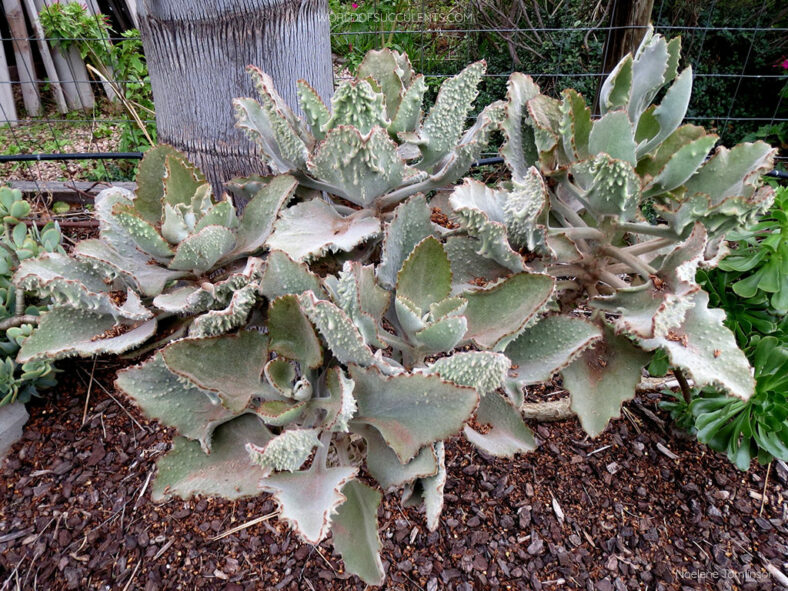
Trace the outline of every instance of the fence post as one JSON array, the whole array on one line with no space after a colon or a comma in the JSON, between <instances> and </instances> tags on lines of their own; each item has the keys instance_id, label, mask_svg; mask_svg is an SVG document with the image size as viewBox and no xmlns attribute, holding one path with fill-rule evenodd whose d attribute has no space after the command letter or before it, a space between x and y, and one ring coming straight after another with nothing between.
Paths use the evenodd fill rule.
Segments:
<instances>
[{"instance_id":1,"label":"fence post","mask_svg":"<svg viewBox=\"0 0 788 591\"><path fill-rule=\"evenodd\" d=\"M36 80L36 75L28 38L28 34L23 11L19 0L3 0L5 14L13 41L14 52L16 60L18 77L20 82L25 109L30 116L38 116L41 108Z\"/></svg>"},{"instance_id":2,"label":"fence post","mask_svg":"<svg viewBox=\"0 0 788 591\"><path fill-rule=\"evenodd\" d=\"M48 45L46 41L45 35L33 0L24 0L30 22L34 32L45 69L51 85L54 97L60 113L64 113L68 112L68 108L53 59Z\"/></svg>"},{"instance_id":3,"label":"fence post","mask_svg":"<svg viewBox=\"0 0 788 591\"><path fill-rule=\"evenodd\" d=\"M13 127L17 125L17 117L11 85L10 75L7 63L6 56L2 39L0 39L0 114L9 126Z\"/></svg>"}]
</instances>

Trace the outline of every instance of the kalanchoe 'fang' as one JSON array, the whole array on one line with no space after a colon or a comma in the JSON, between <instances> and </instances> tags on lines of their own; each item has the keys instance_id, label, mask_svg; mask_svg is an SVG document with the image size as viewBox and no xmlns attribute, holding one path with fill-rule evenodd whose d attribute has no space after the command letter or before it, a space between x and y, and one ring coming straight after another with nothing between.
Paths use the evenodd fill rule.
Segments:
<instances>
[{"instance_id":1,"label":"kalanchoe 'fang'","mask_svg":"<svg viewBox=\"0 0 788 591\"><path fill-rule=\"evenodd\" d=\"M484 109L471 129L462 131L484 66L478 62L445 83L427 116L420 116L425 84L402 55L386 50L368 54L356 79L339 86L329 109L305 83L299 93L306 121L298 119L276 93L269 77L252 69L262 100L237 99L238 122L257 142L276 177L237 179L227 188L248 200L242 218L227 200L213 201L200 174L169 148L158 148L142 163L137 196L110 189L97 201L101 238L80 243L72 257L48 256L24 263L16 284L53 296L55 303L21 353L28 358L126 350L153 336L158 321L172 324L151 358L120 373L116 384L149 415L179 431L172 450L159 460L152 498L207 494L236 499L268 491L301 539L316 545L330 534L348 569L372 585L384 581L376 516L382 494L358 478L361 468L385 490L401 489L404 505L423 505L429 529L437 528L447 477L444 440L460 433L486 454L508 458L537 444L521 416L524 386L546 381L559 371L584 429L596 436L633 393L652 351L661 349L698 384L713 384L746 399L754 383L745 359L694 279L697 265L715 265L725 231L754 217L770 197L756 179L772 156L760 143L724 150L702 164L715 139L694 126L679 127L688 100L690 72L677 76L678 44L648 33L635 58L626 58L606 83L602 93L603 118L593 121L580 95L568 90L560 102L543 96L529 78L515 73L510 80L508 101ZM496 125L503 130L512 180L493 188L467 180L442 205L456 223L450 231L433 223L426 192L462 177ZM659 106L649 106L662 87L675 79ZM657 224L644 220L646 210L656 212Z\"/></svg>"}]
</instances>

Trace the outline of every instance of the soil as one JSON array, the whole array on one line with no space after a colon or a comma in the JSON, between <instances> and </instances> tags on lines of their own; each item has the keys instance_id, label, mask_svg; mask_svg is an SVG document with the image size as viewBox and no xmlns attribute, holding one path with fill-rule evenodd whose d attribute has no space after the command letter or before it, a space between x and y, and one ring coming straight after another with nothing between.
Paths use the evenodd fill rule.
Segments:
<instances>
[{"instance_id":1,"label":"soil","mask_svg":"<svg viewBox=\"0 0 788 591\"><path fill-rule=\"evenodd\" d=\"M536 426L540 449L511 461L484 456L458 436L447 443L446 504L438 531L429 533L418 510L401 508L396 494L387 495L379 514L388 589L526 590L725 589L766 590L780 588L763 567L767 561L782 569L788 556L786 532L788 473L783 465L773 465L768 480L764 466L740 473L723 457L669 429L654 397L637 399L597 440L587 439L575 421ZM174 500L155 506L148 497L156 459L168 450L173 432L145 419L112 385L118 362L97 362L83 426L92 361L65 363L58 388L28 405L31 417L22 440L10 451L0 478L0 583L1 589L97 589L338 590L366 588L358 579L345 573L328 540L317 547L302 543L276 520L261 522L214 542L214 536L276 510L268 496L233 502L211 499Z\"/></svg>"}]
</instances>

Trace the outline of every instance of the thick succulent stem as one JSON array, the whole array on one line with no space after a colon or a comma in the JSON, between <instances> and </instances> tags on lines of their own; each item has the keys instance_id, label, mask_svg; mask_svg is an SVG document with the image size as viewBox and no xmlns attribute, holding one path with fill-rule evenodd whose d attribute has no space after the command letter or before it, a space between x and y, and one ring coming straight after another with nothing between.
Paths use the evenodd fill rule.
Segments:
<instances>
[{"instance_id":1,"label":"thick succulent stem","mask_svg":"<svg viewBox=\"0 0 788 591\"><path fill-rule=\"evenodd\" d=\"M15 288L15 314L20 315L25 309L25 297L24 289L20 288Z\"/></svg>"},{"instance_id":2,"label":"thick succulent stem","mask_svg":"<svg viewBox=\"0 0 788 591\"><path fill-rule=\"evenodd\" d=\"M571 410L569 396L558 400L534 403L524 403L521 408L521 413L524 419L529 420L534 420L540 422L551 422L565 420L571 418L574 414Z\"/></svg>"},{"instance_id":3,"label":"thick succulent stem","mask_svg":"<svg viewBox=\"0 0 788 591\"><path fill-rule=\"evenodd\" d=\"M601 270L599 273L600 280L617 289L629 287L627 283L609 271L605 270Z\"/></svg>"},{"instance_id":4,"label":"thick succulent stem","mask_svg":"<svg viewBox=\"0 0 788 591\"><path fill-rule=\"evenodd\" d=\"M637 256L650 253L675 244L675 240L668 238L658 238L656 239L622 248L622 250L630 254Z\"/></svg>"},{"instance_id":5,"label":"thick succulent stem","mask_svg":"<svg viewBox=\"0 0 788 591\"><path fill-rule=\"evenodd\" d=\"M642 234L665 238L675 241L682 239L678 234L669 227L665 225L652 225L647 223L625 222L619 222L615 226L620 230L632 233Z\"/></svg>"},{"instance_id":6,"label":"thick succulent stem","mask_svg":"<svg viewBox=\"0 0 788 591\"><path fill-rule=\"evenodd\" d=\"M17 327L26 324L38 324L40 317L33 315L20 315L18 316L13 316L0 321L0 331L5 331L11 328Z\"/></svg>"},{"instance_id":7,"label":"thick succulent stem","mask_svg":"<svg viewBox=\"0 0 788 591\"><path fill-rule=\"evenodd\" d=\"M692 391L688 382L681 369L675 368L674 367L673 372L678 382L680 388L682 392L683 397L686 404L690 404L692 399Z\"/></svg>"},{"instance_id":8,"label":"thick succulent stem","mask_svg":"<svg viewBox=\"0 0 788 591\"><path fill-rule=\"evenodd\" d=\"M645 281L649 280L651 275L656 274L656 270L644 261L633 255L619 248L614 247L610 245L601 245L599 251L607 255L631 266L632 269L642 276Z\"/></svg>"},{"instance_id":9,"label":"thick succulent stem","mask_svg":"<svg viewBox=\"0 0 788 591\"><path fill-rule=\"evenodd\" d=\"M605 235L598 229L590 227L572 227L570 228L565 228L555 231L555 234L562 234L574 239L580 238L580 239L603 240L605 239Z\"/></svg>"}]
</instances>

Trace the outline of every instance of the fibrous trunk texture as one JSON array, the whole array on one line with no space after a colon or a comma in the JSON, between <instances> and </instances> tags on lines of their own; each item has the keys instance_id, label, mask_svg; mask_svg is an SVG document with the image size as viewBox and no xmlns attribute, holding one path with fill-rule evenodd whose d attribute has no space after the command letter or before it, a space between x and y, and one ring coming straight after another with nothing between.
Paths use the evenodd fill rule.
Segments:
<instances>
[{"instance_id":1,"label":"fibrous trunk texture","mask_svg":"<svg viewBox=\"0 0 788 591\"><path fill-rule=\"evenodd\" d=\"M257 155L255 146L235 127L231 100L236 97L251 97L257 95L245 67L251 64L270 74L284 98L292 107L296 107L296 80L306 79L325 100L331 96L333 85L327 2L321 0L140 0L138 7L141 32L153 89L159 141L172 145L183 152L204 171L216 191L232 177L266 172Z\"/></svg>"}]
</instances>

